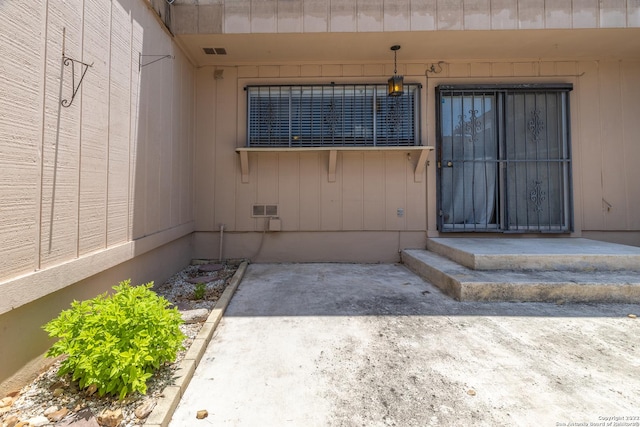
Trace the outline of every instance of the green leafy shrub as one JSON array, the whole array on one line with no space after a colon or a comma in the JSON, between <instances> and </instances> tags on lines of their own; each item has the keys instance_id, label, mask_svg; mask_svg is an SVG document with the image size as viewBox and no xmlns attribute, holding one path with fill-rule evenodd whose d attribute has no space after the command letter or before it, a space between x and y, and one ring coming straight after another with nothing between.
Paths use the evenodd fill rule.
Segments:
<instances>
[{"instance_id":1,"label":"green leafy shrub","mask_svg":"<svg viewBox=\"0 0 640 427\"><path fill-rule=\"evenodd\" d=\"M195 286L194 293L194 299L199 300L203 299L205 295L206 291L206 284L204 283L199 283Z\"/></svg>"},{"instance_id":2,"label":"green leafy shrub","mask_svg":"<svg viewBox=\"0 0 640 427\"><path fill-rule=\"evenodd\" d=\"M146 382L163 363L174 361L185 337L178 327L183 322L177 308L169 308L170 303L150 290L154 283L131 287L129 279L112 288L117 292L110 296L105 293L84 302L73 301L70 309L62 311L59 316L42 327L50 336L60 338L47 352L48 357L68 356L61 364L58 375L62 376L70 372L74 381L78 381L82 389L95 384L100 397L106 394L117 395L121 399L131 392L146 393Z\"/></svg>"}]
</instances>

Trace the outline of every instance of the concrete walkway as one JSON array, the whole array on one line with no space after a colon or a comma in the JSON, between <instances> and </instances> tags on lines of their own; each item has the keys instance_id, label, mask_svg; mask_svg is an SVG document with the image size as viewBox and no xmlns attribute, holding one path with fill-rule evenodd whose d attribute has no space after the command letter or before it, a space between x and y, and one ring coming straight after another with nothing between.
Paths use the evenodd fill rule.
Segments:
<instances>
[{"instance_id":1,"label":"concrete walkway","mask_svg":"<svg viewBox=\"0 0 640 427\"><path fill-rule=\"evenodd\" d=\"M526 425L555 426L572 423L605 423L619 417L640 417L640 322L627 316L631 313L640 314L639 305L607 304L487 303L454 301L400 265L314 264L251 264L171 420L170 426L383 426ZM210 415L202 420L196 420L196 411L206 409Z\"/></svg>"}]
</instances>

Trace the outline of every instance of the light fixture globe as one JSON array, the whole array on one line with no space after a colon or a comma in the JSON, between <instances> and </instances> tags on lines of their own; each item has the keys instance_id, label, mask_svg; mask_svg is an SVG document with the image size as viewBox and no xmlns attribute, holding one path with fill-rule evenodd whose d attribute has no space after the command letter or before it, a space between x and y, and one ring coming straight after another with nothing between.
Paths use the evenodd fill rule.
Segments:
<instances>
[{"instance_id":1,"label":"light fixture globe","mask_svg":"<svg viewBox=\"0 0 640 427\"><path fill-rule=\"evenodd\" d=\"M390 48L394 53L394 75L388 79L388 96L401 96L403 93L403 76L397 74L397 51L402 47L399 45L395 45Z\"/></svg>"}]
</instances>

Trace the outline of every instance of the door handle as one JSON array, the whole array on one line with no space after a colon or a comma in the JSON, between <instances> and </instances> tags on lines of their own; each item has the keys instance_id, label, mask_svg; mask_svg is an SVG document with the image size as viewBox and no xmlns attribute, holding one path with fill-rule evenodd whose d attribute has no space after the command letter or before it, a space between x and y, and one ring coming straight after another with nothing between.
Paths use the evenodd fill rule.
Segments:
<instances>
[{"instance_id":1,"label":"door handle","mask_svg":"<svg viewBox=\"0 0 640 427\"><path fill-rule=\"evenodd\" d=\"M452 161L448 161L446 165L447 167L451 167L453 166L453 162Z\"/></svg>"}]
</instances>

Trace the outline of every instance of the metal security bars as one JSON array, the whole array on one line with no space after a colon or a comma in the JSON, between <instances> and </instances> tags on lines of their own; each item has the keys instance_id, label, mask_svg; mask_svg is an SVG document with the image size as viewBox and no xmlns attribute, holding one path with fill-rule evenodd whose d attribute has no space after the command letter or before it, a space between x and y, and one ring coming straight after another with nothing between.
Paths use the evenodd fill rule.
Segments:
<instances>
[{"instance_id":1,"label":"metal security bars","mask_svg":"<svg viewBox=\"0 0 640 427\"><path fill-rule=\"evenodd\" d=\"M247 86L247 146L252 147L376 146L402 146L419 145L420 84L405 84L404 95L395 97L387 96L387 85L367 84L347 85L332 84L324 85Z\"/></svg>"},{"instance_id":2,"label":"metal security bars","mask_svg":"<svg viewBox=\"0 0 640 427\"><path fill-rule=\"evenodd\" d=\"M571 166L569 112L569 92L573 86L566 84L550 85L522 85L502 86L488 85L466 86L439 86L436 90L438 107L437 111L438 213L438 226L441 231L462 232L470 231L499 232L532 232L555 233L572 231Z\"/></svg>"}]
</instances>

